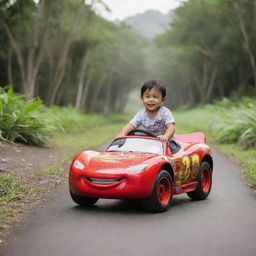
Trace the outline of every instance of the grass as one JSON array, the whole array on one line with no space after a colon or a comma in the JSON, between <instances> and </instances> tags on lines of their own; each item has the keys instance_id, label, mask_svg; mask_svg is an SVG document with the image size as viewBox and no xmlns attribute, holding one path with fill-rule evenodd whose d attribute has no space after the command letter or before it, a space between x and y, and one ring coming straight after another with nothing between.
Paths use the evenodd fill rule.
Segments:
<instances>
[{"instance_id":1,"label":"grass","mask_svg":"<svg viewBox=\"0 0 256 256\"><path fill-rule=\"evenodd\" d=\"M34 187L30 185L23 182L22 177L20 177L14 174L8 174L4 175L1 175L0 178L1 190L0 203L2 202L15 201L20 200L20 199L24 194L29 195L33 194Z\"/></svg>"},{"instance_id":2,"label":"grass","mask_svg":"<svg viewBox=\"0 0 256 256\"><path fill-rule=\"evenodd\" d=\"M72 152L77 151L81 151L85 149L92 148L94 148L103 143L114 138L118 133L123 125L123 123L117 123L115 124L110 124L102 126L97 126L94 128L85 128L84 131L79 131L75 133L63 133L56 136L53 141L54 143L59 149L64 148L69 148Z\"/></svg>"},{"instance_id":3,"label":"grass","mask_svg":"<svg viewBox=\"0 0 256 256\"><path fill-rule=\"evenodd\" d=\"M26 204L33 199L37 193L37 189L36 184L32 184L26 180L26 178L16 175L18 174L10 173L5 175L0 175L0 189L1 187L0 196L0 232L8 227L8 223L12 223L16 221L20 218L21 213L24 214L27 210Z\"/></svg>"}]
</instances>

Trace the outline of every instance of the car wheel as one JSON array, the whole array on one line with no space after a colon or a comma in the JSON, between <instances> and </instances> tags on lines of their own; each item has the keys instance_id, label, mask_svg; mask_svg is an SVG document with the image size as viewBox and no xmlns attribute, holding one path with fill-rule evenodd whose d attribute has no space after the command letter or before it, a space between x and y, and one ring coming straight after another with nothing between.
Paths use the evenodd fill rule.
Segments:
<instances>
[{"instance_id":1,"label":"car wheel","mask_svg":"<svg viewBox=\"0 0 256 256\"><path fill-rule=\"evenodd\" d=\"M98 200L98 198L82 197L84 196L75 195L70 189L70 193L71 197L75 203L76 203L81 206L88 207L90 207L94 205Z\"/></svg>"},{"instance_id":2,"label":"car wheel","mask_svg":"<svg viewBox=\"0 0 256 256\"><path fill-rule=\"evenodd\" d=\"M150 197L142 201L143 205L144 208L149 211L154 212L162 212L168 210L172 200L172 196L173 184L172 179L168 171L164 170L160 170L155 183L153 191Z\"/></svg>"},{"instance_id":3,"label":"car wheel","mask_svg":"<svg viewBox=\"0 0 256 256\"><path fill-rule=\"evenodd\" d=\"M198 184L196 190L187 193L187 194L191 199L196 200L203 200L207 198L211 190L212 182L212 170L210 164L207 162L202 162L198 175L197 182L198 180Z\"/></svg>"}]
</instances>

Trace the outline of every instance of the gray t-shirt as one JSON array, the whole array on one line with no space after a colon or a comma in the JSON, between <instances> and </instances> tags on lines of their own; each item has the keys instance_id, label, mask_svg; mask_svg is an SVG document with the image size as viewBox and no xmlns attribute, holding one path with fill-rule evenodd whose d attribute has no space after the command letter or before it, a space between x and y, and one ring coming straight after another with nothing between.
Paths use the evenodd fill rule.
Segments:
<instances>
[{"instance_id":1,"label":"gray t-shirt","mask_svg":"<svg viewBox=\"0 0 256 256\"><path fill-rule=\"evenodd\" d=\"M165 134L166 129L166 125L170 123L175 123L174 117L173 116L170 110L164 106L161 106L159 109L157 114L153 120L149 118L147 113L146 108L140 110L129 123L135 127L135 128L139 128L140 127L145 130L149 132L150 132L156 136ZM173 138L168 139L172 141Z\"/></svg>"}]
</instances>

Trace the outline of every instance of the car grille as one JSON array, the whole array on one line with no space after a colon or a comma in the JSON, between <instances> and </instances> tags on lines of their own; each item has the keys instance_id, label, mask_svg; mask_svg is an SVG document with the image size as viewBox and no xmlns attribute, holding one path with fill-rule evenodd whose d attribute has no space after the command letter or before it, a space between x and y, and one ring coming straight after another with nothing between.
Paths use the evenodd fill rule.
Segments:
<instances>
[{"instance_id":1,"label":"car grille","mask_svg":"<svg viewBox=\"0 0 256 256\"><path fill-rule=\"evenodd\" d=\"M117 183L121 181L121 179L106 179L92 178L88 178L89 181L96 184L105 185L113 184Z\"/></svg>"}]
</instances>

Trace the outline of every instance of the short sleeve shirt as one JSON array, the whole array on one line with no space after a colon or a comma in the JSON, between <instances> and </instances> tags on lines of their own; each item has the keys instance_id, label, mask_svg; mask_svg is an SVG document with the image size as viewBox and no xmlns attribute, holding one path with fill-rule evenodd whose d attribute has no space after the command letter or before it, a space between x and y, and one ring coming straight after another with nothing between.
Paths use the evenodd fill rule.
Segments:
<instances>
[{"instance_id":1,"label":"short sleeve shirt","mask_svg":"<svg viewBox=\"0 0 256 256\"><path fill-rule=\"evenodd\" d=\"M174 117L173 116L170 110L164 106L161 106L159 109L157 114L153 120L149 118L147 113L146 108L140 110L129 123L135 127L135 128L139 128L140 127L145 130L149 132L150 132L156 136L164 134L166 130L166 125L170 123L175 123Z\"/></svg>"}]
</instances>

